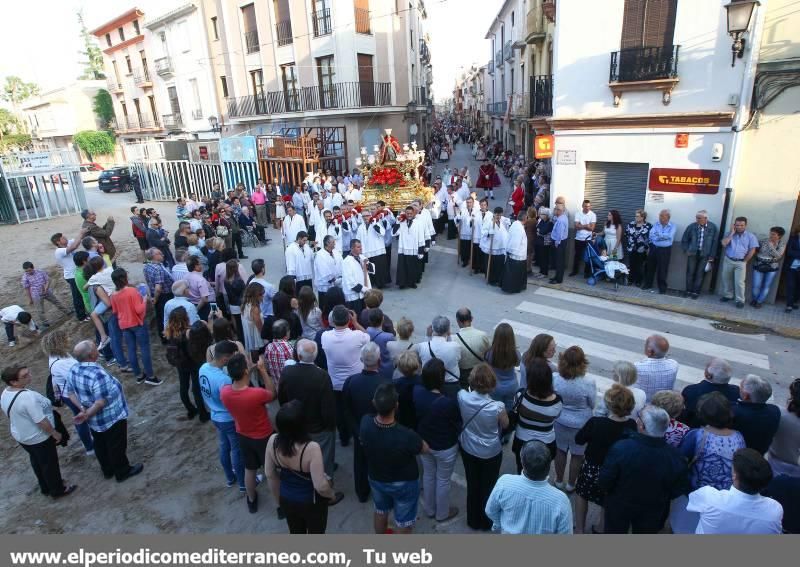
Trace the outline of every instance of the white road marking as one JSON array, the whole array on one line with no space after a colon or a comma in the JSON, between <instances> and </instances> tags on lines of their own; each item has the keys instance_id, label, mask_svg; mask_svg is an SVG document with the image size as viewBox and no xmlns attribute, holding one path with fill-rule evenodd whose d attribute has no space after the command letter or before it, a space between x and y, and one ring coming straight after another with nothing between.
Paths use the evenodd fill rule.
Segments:
<instances>
[{"instance_id":1,"label":"white road marking","mask_svg":"<svg viewBox=\"0 0 800 567\"><path fill-rule=\"evenodd\" d=\"M681 325L696 328L706 332L710 332L721 337L730 337L731 334L715 329L711 326L712 320L689 316L621 302L617 302L540 286L533 294L536 295L613 311ZM762 334L748 335L746 338L761 341L766 341L766 335Z\"/></svg>"},{"instance_id":2,"label":"white road marking","mask_svg":"<svg viewBox=\"0 0 800 567\"><path fill-rule=\"evenodd\" d=\"M563 322L603 329L612 334L625 336L644 341L652 334L654 330L575 312L525 301L516 306L518 310L554 319ZM717 356L729 361L749 365L768 370L770 366L768 356L722 345L672 334L668 334L670 346L676 348L691 351L711 357Z\"/></svg>"}]
</instances>

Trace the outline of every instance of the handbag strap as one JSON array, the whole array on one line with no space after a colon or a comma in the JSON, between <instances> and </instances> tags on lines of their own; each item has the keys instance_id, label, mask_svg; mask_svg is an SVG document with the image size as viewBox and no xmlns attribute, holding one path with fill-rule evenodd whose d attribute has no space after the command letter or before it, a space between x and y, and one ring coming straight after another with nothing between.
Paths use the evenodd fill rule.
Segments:
<instances>
[{"instance_id":1,"label":"handbag strap","mask_svg":"<svg viewBox=\"0 0 800 567\"><path fill-rule=\"evenodd\" d=\"M480 414L482 410L492 403L492 401L488 401L490 402L487 402L483 405L472 415L468 421L464 423L459 434L464 432L467 428L470 423Z\"/></svg>"},{"instance_id":2,"label":"handbag strap","mask_svg":"<svg viewBox=\"0 0 800 567\"><path fill-rule=\"evenodd\" d=\"M431 342L429 341L427 342L430 355L433 359L438 359L438 358L434 353L432 349ZM456 375L449 370L445 367L445 372L460 381L460 377Z\"/></svg>"},{"instance_id":3,"label":"handbag strap","mask_svg":"<svg viewBox=\"0 0 800 567\"><path fill-rule=\"evenodd\" d=\"M480 356L474 352L471 348L464 340L461 336L460 333L457 333L456 336L468 351L477 359L482 362L486 361L485 360L482 356Z\"/></svg>"},{"instance_id":4,"label":"handbag strap","mask_svg":"<svg viewBox=\"0 0 800 567\"><path fill-rule=\"evenodd\" d=\"M22 393L26 390L23 389L18 392L14 397L10 403L6 411L8 417L9 419L9 423L11 420L11 410L15 402L21 393Z\"/></svg>"}]
</instances>

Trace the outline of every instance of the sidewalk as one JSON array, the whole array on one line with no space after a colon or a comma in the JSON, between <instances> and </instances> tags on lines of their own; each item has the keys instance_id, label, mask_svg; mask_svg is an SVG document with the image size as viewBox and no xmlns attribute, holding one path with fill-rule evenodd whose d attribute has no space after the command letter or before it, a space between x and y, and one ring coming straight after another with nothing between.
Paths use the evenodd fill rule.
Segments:
<instances>
[{"instance_id":1,"label":"sidewalk","mask_svg":"<svg viewBox=\"0 0 800 567\"><path fill-rule=\"evenodd\" d=\"M760 330L773 332L779 335L791 338L800 338L800 312L784 313L784 304L766 305L760 309L755 309L747 305L742 309L736 308L734 302L721 303L718 295L703 294L696 300L681 297L676 291L670 290L664 295L642 290L635 286L620 286L616 292L612 283L602 281L591 287L582 277L566 277L562 285L550 284L546 278L531 277L528 281L533 285L551 288L598 298L654 308L707 319L729 324L734 327L740 325L749 328L756 327Z\"/></svg>"}]
</instances>

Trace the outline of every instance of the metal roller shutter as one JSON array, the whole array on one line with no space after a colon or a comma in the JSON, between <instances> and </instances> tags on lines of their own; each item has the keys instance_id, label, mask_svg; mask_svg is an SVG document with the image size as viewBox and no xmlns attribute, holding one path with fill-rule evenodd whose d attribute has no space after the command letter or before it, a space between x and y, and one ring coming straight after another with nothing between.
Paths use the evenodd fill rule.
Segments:
<instances>
[{"instance_id":1,"label":"metal roller shutter","mask_svg":"<svg viewBox=\"0 0 800 567\"><path fill-rule=\"evenodd\" d=\"M620 213L624 225L634 219L635 210L645 207L646 192L649 169L648 163L596 162L586 162L586 173L584 198L590 200L597 217L597 232L605 224L608 211L616 208Z\"/></svg>"}]
</instances>

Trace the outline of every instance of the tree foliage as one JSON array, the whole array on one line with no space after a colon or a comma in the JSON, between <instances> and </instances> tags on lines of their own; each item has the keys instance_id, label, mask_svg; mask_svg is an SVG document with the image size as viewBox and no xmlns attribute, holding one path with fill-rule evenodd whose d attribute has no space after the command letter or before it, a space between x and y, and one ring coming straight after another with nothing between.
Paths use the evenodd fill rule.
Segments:
<instances>
[{"instance_id":1,"label":"tree foliage","mask_svg":"<svg viewBox=\"0 0 800 567\"><path fill-rule=\"evenodd\" d=\"M114 136L111 132L105 131L95 131L87 130L76 133L73 137L74 142L82 151L88 155L90 160L97 155L113 155L115 150L115 141Z\"/></svg>"},{"instance_id":2,"label":"tree foliage","mask_svg":"<svg viewBox=\"0 0 800 567\"><path fill-rule=\"evenodd\" d=\"M0 97L1 99L11 103L15 110L20 103L31 97L39 94L39 87L35 83L23 81L19 76L7 76Z\"/></svg>"},{"instance_id":3,"label":"tree foliage","mask_svg":"<svg viewBox=\"0 0 800 567\"><path fill-rule=\"evenodd\" d=\"M4 137L3 136L21 132L22 128L19 118L7 109L4 108L0 108L0 138Z\"/></svg>"},{"instance_id":4,"label":"tree foliage","mask_svg":"<svg viewBox=\"0 0 800 567\"><path fill-rule=\"evenodd\" d=\"M85 48L78 53L82 56L81 63L84 69L82 74L78 78L82 80L95 80L105 78L103 56L102 52L96 43L94 38L89 32L84 22L82 9L76 13L80 28L80 34Z\"/></svg>"},{"instance_id":5,"label":"tree foliage","mask_svg":"<svg viewBox=\"0 0 800 567\"><path fill-rule=\"evenodd\" d=\"M111 122L115 117L113 102L111 97L107 90L101 89L96 94L93 99L93 108L94 112L101 122L103 128L108 128Z\"/></svg>"},{"instance_id":6,"label":"tree foliage","mask_svg":"<svg viewBox=\"0 0 800 567\"><path fill-rule=\"evenodd\" d=\"M32 149L32 142L30 134L8 134L10 135L5 135L0 138L0 154L11 151L23 151Z\"/></svg>"}]
</instances>

